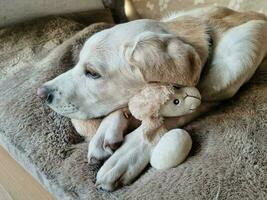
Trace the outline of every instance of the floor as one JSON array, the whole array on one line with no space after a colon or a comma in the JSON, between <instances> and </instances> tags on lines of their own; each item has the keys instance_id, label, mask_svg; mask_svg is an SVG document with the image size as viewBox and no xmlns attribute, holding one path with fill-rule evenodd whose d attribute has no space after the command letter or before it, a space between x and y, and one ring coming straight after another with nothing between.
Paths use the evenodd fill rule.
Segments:
<instances>
[{"instance_id":1,"label":"floor","mask_svg":"<svg viewBox=\"0 0 267 200\"><path fill-rule=\"evenodd\" d=\"M53 200L52 196L44 189L42 187L37 181L18 164L14 159L10 157L8 153L0 146L0 200Z\"/></svg>"}]
</instances>

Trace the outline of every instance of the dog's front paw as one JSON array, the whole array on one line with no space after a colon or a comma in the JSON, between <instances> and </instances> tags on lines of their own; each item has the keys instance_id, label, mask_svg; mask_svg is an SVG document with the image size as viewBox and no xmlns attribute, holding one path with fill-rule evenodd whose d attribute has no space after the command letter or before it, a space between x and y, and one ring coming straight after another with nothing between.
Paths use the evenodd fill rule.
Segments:
<instances>
[{"instance_id":1,"label":"dog's front paw","mask_svg":"<svg viewBox=\"0 0 267 200\"><path fill-rule=\"evenodd\" d=\"M129 184L142 172L149 162L152 148L151 144L146 143L141 132L137 128L135 131L126 136L125 141L121 147L108 159L100 169L97 174L97 179L96 184L98 188L107 191L114 191L117 187Z\"/></svg>"},{"instance_id":2,"label":"dog's front paw","mask_svg":"<svg viewBox=\"0 0 267 200\"><path fill-rule=\"evenodd\" d=\"M112 153L108 151L105 150L103 146L104 143L105 133L100 132L102 133L97 132L97 133L91 140L88 147L88 155L87 153L88 163L91 164L95 164L100 162L101 161L105 160L112 155Z\"/></svg>"},{"instance_id":3,"label":"dog's front paw","mask_svg":"<svg viewBox=\"0 0 267 200\"><path fill-rule=\"evenodd\" d=\"M123 140L123 133L118 131L119 132L111 132L110 130L106 130L102 132L100 132L98 131L97 133L92 139L89 144L88 149L88 156L87 154L89 164L95 164L105 160L111 156L115 150L119 147ZM111 140L110 141L109 135L114 135L113 139ZM116 137L116 135L120 135L122 137ZM109 139L106 138L108 137Z\"/></svg>"},{"instance_id":4,"label":"dog's front paw","mask_svg":"<svg viewBox=\"0 0 267 200\"><path fill-rule=\"evenodd\" d=\"M92 164L96 163L97 162L105 160L112 155L115 150L120 146L123 141L124 137L124 133L127 128L128 124L128 119L126 119L121 110L119 110L112 113L105 118L101 123L98 129L96 134L92 139L89 144L88 151L88 162Z\"/></svg>"}]
</instances>

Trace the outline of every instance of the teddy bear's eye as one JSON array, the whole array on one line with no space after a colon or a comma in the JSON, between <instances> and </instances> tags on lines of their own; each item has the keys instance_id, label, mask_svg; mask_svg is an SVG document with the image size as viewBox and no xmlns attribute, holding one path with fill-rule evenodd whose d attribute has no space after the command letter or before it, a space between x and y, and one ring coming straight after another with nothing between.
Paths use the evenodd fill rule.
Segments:
<instances>
[{"instance_id":1,"label":"teddy bear's eye","mask_svg":"<svg viewBox=\"0 0 267 200\"><path fill-rule=\"evenodd\" d=\"M180 103L179 99L174 99L173 103L176 105L178 105Z\"/></svg>"}]
</instances>

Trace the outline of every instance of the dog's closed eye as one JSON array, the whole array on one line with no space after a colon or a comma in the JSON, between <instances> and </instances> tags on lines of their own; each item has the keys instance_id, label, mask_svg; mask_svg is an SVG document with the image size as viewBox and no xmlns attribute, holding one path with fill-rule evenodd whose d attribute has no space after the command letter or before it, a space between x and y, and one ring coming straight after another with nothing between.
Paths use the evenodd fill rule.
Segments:
<instances>
[{"instance_id":1,"label":"dog's closed eye","mask_svg":"<svg viewBox=\"0 0 267 200\"><path fill-rule=\"evenodd\" d=\"M97 79L101 77L100 73L97 72L92 69L91 68L89 64L88 63L85 67L85 73L86 77L94 79Z\"/></svg>"},{"instance_id":2,"label":"dog's closed eye","mask_svg":"<svg viewBox=\"0 0 267 200\"><path fill-rule=\"evenodd\" d=\"M98 73L91 70L86 70L85 73L86 77L94 79L97 79L101 77L102 76Z\"/></svg>"}]
</instances>

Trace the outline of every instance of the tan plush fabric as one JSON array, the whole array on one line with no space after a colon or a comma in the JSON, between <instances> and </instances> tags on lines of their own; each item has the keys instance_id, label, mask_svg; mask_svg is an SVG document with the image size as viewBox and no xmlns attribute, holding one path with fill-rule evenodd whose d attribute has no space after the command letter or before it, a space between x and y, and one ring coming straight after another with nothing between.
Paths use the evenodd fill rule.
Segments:
<instances>
[{"instance_id":1,"label":"tan plush fabric","mask_svg":"<svg viewBox=\"0 0 267 200\"><path fill-rule=\"evenodd\" d=\"M223 6L231 8L235 10L245 11L246 10L251 10L267 14L267 1L265 0L143 0L132 0L134 6L140 16L144 18L150 18L157 19L169 14L169 13L177 11L184 11L200 7L212 5Z\"/></svg>"}]
</instances>

